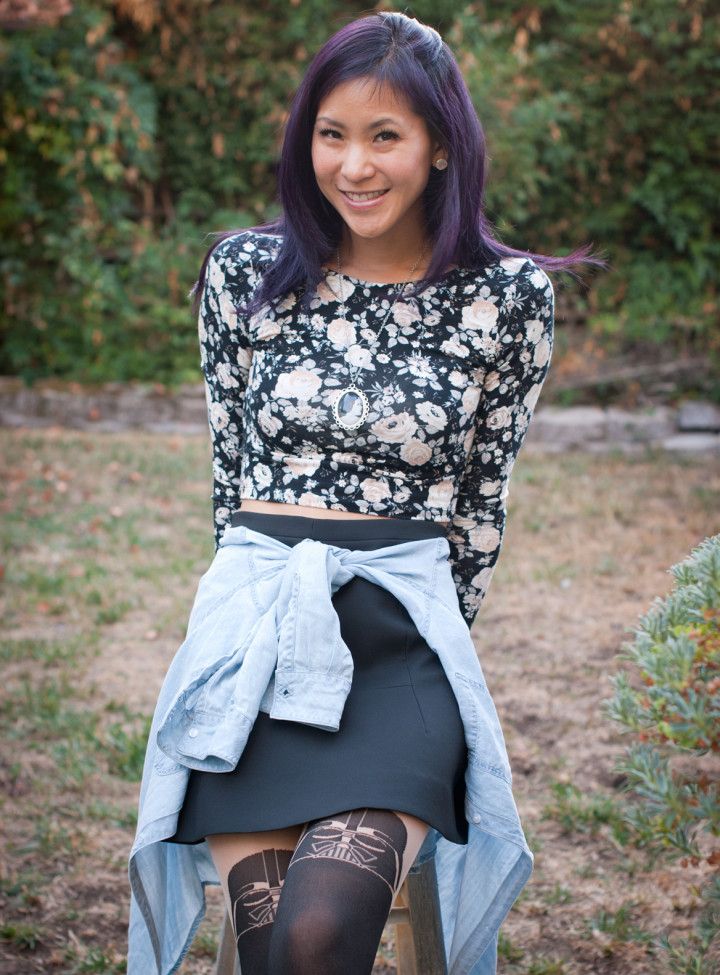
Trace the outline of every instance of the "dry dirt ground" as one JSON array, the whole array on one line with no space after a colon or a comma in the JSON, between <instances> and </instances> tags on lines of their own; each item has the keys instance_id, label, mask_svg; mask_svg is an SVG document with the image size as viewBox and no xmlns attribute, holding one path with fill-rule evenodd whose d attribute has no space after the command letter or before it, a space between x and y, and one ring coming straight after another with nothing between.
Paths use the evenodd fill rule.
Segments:
<instances>
[{"instance_id":1,"label":"dry dirt ground","mask_svg":"<svg viewBox=\"0 0 720 975\"><path fill-rule=\"evenodd\" d=\"M0 719L3 739L0 763L0 973L123 973L128 894L124 864L132 835L146 721L168 662L179 645L198 579L211 557L208 450L203 438L88 434L51 431L0 431L0 504L3 525ZM612 694L608 676L622 665L616 656L639 614L671 585L667 570L707 536L720 531L720 461L712 458L524 453L518 463L512 485L509 522L500 565L473 633L505 730L515 776L517 801L536 861L535 874L502 929L499 971L505 975L647 975L662 968L651 938L664 931L681 938L691 929L702 872L661 862L651 868L641 850L620 843L620 782L614 767L624 748L623 734L603 715L602 702ZM211 973L222 905L213 892L207 918L181 971L187 975ZM375 972L394 973L392 935L387 932Z\"/></svg>"}]
</instances>

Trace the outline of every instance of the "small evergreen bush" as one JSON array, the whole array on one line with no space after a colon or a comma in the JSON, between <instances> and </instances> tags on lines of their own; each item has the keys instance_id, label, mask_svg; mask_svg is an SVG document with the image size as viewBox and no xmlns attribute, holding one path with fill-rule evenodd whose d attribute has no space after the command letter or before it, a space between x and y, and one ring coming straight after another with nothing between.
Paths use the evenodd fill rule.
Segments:
<instances>
[{"instance_id":1,"label":"small evergreen bush","mask_svg":"<svg viewBox=\"0 0 720 975\"><path fill-rule=\"evenodd\" d=\"M635 666L630 674L621 672L613 679L614 696L608 703L608 714L635 735L620 765L636 800L626 808L625 817L639 842L656 856L666 853L693 870L693 883L702 887L702 910L694 937L677 945L662 942L669 971L699 975L710 975L720 970L720 725L720 534L702 543L686 561L672 568L676 586L665 599L658 599L640 622L633 642L625 647L622 656Z\"/></svg>"}]
</instances>

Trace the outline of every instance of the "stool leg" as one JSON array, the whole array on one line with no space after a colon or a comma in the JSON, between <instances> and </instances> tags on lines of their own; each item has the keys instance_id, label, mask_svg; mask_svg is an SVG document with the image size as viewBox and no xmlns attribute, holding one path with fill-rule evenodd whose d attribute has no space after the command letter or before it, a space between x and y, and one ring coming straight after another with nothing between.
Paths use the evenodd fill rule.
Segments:
<instances>
[{"instance_id":1,"label":"stool leg","mask_svg":"<svg viewBox=\"0 0 720 975\"><path fill-rule=\"evenodd\" d=\"M418 975L412 928L410 924L398 923L394 928L396 963L397 975Z\"/></svg>"},{"instance_id":2,"label":"stool leg","mask_svg":"<svg viewBox=\"0 0 720 975\"><path fill-rule=\"evenodd\" d=\"M404 882L395 899L388 920L388 924L394 927L394 936L397 975L417 975L414 943L413 939L407 887L407 882Z\"/></svg>"},{"instance_id":3,"label":"stool leg","mask_svg":"<svg viewBox=\"0 0 720 975\"><path fill-rule=\"evenodd\" d=\"M215 970L214 975L240 975L240 970L234 933L232 925L229 916L226 911L221 931Z\"/></svg>"},{"instance_id":4,"label":"stool leg","mask_svg":"<svg viewBox=\"0 0 720 975\"><path fill-rule=\"evenodd\" d=\"M416 961L416 975L447 975L447 968L442 930L441 915L436 872L434 860L429 860L422 865L418 873L409 873L406 880Z\"/></svg>"}]
</instances>

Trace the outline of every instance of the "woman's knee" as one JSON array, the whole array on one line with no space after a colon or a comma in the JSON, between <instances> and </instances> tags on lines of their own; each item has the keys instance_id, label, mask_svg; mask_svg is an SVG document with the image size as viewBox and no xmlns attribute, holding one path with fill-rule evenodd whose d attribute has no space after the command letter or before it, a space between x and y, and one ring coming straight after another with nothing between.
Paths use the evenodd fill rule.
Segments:
<instances>
[{"instance_id":1,"label":"woman's knee","mask_svg":"<svg viewBox=\"0 0 720 975\"><path fill-rule=\"evenodd\" d=\"M294 911L292 917L282 919L282 923L276 925L272 935L269 960L269 975L340 975L340 959L344 958L353 939L352 929L347 923L347 919L326 905L310 903Z\"/></svg>"}]
</instances>

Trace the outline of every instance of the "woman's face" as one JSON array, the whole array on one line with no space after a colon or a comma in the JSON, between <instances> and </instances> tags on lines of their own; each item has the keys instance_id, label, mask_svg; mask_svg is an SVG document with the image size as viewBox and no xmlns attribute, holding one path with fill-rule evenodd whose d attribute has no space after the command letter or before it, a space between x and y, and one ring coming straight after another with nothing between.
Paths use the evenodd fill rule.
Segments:
<instances>
[{"instance_id":1,"label":"woman's face","mask_svg":"<svg viewBox=\"0 0 720 975\"><path fill-rule=\"evenodd\" d=\"M372 79L355 79L339 85L320 103L312 137L312 158L315 175L320 190L342 217L352 238L381 240L402 249L414 248L426 236L422 197L433 161L446 154L431 140L425 121L411 109L406 99L386 86L376 88Z\"/></svg>"}]
</instances>

